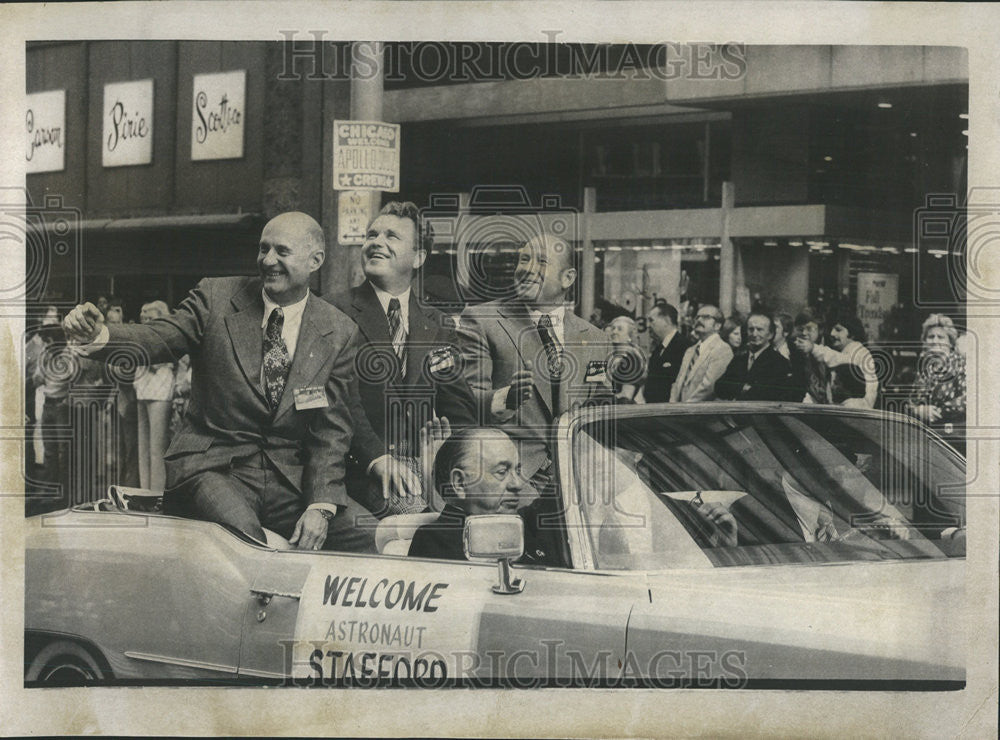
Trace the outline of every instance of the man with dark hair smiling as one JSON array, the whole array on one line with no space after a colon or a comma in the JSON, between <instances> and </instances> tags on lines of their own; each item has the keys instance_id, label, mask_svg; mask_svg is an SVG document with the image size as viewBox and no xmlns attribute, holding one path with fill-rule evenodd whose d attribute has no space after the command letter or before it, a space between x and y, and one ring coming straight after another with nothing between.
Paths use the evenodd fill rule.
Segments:
<instances>
[{"instance_id":1,"label":"man with dark hair smiling","mask_svg":"<svg viewBox=\"0 0 1000 740\"><path fill-rule=\"evenodd\" d=\"M300 548L374 551L373 528L359 526L368 513L347 497L343 481L345 460L356 427L352 417L364 417L358 405L354 358L359 348L358 329L343 313L309 292L309 279L325 259L324 233L318 222L302 212L288 212L271 219L262 231L257 257L258 277L207 278L199 282L172 314L142 324L108 326L97 307L89 303L76 307L63 322L69 338L86 343L81 349L101 359L115 346L138 346L149 363L172 362L189 353L192 370L191 398L184 422L167 451L164 510L224 523L262 540L266 526Z\"/></svg>"},{"instance_id":2,"label":"man with dark hair smiling","mask_svg":"<svg viewBox=\"0 0 1000 740\"><path fill-rule=\"evenodd\" d=\"M359 462L348 467L348 484L352 494L372 509L396 513L425 508L422 498L409 505L398 497L381 504L389 493L386 489L377 494L368 490L366 469L376 460L390 454L405 488L398 492L420 498L420 480L415 474L419 430L432 414L447 418L456 427L478 423L472 393L458 371L458 351L452 322L442 312L424 303L414 289L414 278L428 256L433 244L433 234L413 202L387 202L368 227L361 255L365 282L330 299L333 304L357 322L364 345L357 362L361 403L376 436L356 437L351 457ZM390 358L391 372L381 372Z\"/></svg>"}]
</instances>

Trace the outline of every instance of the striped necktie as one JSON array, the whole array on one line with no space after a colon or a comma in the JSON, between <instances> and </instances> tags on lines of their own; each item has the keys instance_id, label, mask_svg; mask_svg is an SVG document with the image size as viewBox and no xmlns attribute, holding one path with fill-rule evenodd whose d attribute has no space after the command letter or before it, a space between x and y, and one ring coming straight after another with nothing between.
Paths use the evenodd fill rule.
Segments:
<instances>
[{"instance_id":1,"label":"striped necktie","mask_svg":"<svg viewBox=\"0 0 1000 740\"><path fill-rule=\"evenodd\" d=\"M389 326L389 331L394 351L400 362L400 377L405 377L406 371L406 329L403 325L401 313L401 306L399 300L394 297L389 300L387 315Z\"/></svg>"}]
</instances>

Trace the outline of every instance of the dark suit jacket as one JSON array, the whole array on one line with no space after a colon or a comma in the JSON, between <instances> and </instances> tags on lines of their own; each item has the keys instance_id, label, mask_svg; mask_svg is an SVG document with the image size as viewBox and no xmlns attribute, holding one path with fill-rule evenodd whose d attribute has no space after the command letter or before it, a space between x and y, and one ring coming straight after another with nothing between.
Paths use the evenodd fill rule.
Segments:
<instances>
[{"instance_id":1,"label":"dark suit jacket","mask_svg":"<svg viewBox=\"0 0 1000 740\"><path fill-rule=\"evenodd\" d=\"M502 429L521 443L521 458L524 474L530 477L543 465L548 455L548 435L554 419L553 412L552 385L546 369L546 354L537 330L524 306L520 303L496 301L469 307L463 312L458 332L461 345L465 376L487 423ZM604 332L566 310L563 348L568 368L568 375L561 384L557 410L566 411L575 403L613 399L609 376L605 372L606 382L594 375L587 381L587 372L592 363L604 363L605 369L613 348ZM532 364L535 394L521 405L512 418L501 420L489 413L494 391L510 384L513 373L524 368L527 361Z\"/></svg>"},{"instance_id":2,"label":"dark suit jacket","mask_svg":"<svg viewBox=\"0 0 1000 740\"><path fill-rule=\"evenodd\" d=\"M457 426L478 424L475 402L459 367L460 359L456 336L450 319L437 309L422 304L411 289L408 310L408 328L405 377L392 377L393 364L377 362L379 357L392 359L393 350L386 315L371 284L367 282L330 298L330 302L357 323L363 344L357 362L361 404L377 439L361 435L356 436L353 453L364 465L389 451L416 457L419 430L433 412ZM431 370L431 354L440 359L444 351L451 352L452 367L435 372Z\"/></svg>"},{"instance_id":3,"label":"dark suit jacket","mask_svg":"<svg viewBox=\"0 0 1000 740\"><path fill-rule=\"evenodd\" d=\"M788 360L770 346L767 346L756 359L751 368L747 370L748 358L747 350L742 351L733 358L722 377L715 383L716 396L721 399L781 401L801 401L801 393L799 387L792 377L792 371Z\"/></svg>"},{"instance_id":4,"label":"dark suit jacket","mask_svg":"<svg viewBox=\"0 0 1000 740\"><path fill-rule=\"evenodd\" d=\"M353 438L350 404L357 403L357 382L354 372L354 358L359 346L357 326L340 311L310 293L304 310L294 357L279 408L271 414L261 384L263 303L259 278L229 277L202 279L172 315L143 325L109 325L110 342L100 354L113 363L115 353L138 345L149 364L179 360L185 353L191 357L192 381L190 401L182 428L176 433L166 453L166 486L171 490L203 471L225 468L232 459L261 451L302 495L304 505L319 502L347 505L344 483L345 458ZM324 389L326 408L296 410L294 390L315 386Z\"/></svg>"},{"instance_id":5,"label":"dark suit jacket","mask_svg":"<svg viewBox=\"0 0 1000 740\"><path fill-rule=\"evenodd\" d=\"M643 395L647 403L664 402L669 401L671 389L678 376L683 358L689 345L678 330L665 348L660 342L649 358L647 377L643 391Z\"/></svg>"}]
</instances>

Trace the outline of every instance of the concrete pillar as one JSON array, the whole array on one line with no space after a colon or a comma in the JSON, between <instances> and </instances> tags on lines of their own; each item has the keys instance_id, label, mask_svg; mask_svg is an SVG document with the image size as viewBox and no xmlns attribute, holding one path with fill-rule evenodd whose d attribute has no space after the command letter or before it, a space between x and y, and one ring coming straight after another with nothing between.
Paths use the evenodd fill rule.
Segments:
<instances>
[{"instance_id":1,"label":"concrete pillar","mask_svg":"<svg viewBox=\"0 0 1000 740\"><path fill-rule=\"evenodd\" d=\"M349 84L342 81L328 82L324 95L323 118L323 225L327 240L327 257L321 272L322 292L327 295L344 290L363 281L361 268L360 245L339 245L337 217L340 192L333 189L333 121L337 119L366 120L382 121L383 103L384 52L382 42L358 41L352 44L351 54L352 64ZM372 219L381 207L382 191L368 191L368 220Z\"/></svg>"},{"instance_id":2,"label":"concrete pillar","mask_svg":"<svg viewBox=\"0 0 1000 740\"><path fill-rule=\"evenodd\" d=\"M722 313L727 316L732 313L735 299L735 249L730 236L730 218L735 199L734 186L733 182L723 182L722 188L720 276L720 286L719 307Z\"/></svg>"},{"instance_id":3,"label":"concrete pillar","mask_svg":"<svg viewBox=\"0 0 1000 740\"><path fill-rule=\"evenodd\" d=\"M592 187L585 187L584 192L583 212L579 223L581 242L581 256L579 277L581 316L588 321L594 309L596 275L595 268L595 251L593 242L590 235L590 222L592 214L596 212L596 189Z\"/></svg>"}]
</instances>

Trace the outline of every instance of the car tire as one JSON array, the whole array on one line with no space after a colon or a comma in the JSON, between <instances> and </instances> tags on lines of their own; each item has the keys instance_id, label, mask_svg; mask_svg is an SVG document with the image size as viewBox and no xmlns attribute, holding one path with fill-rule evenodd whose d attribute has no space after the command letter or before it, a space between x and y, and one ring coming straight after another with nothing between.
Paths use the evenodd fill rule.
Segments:
<instances>
[{"instance_id":1,"label":"car tire","mask_svg":"<svg viewBox=\"0 0 1000 740\"><path fill-rule=\"evenodd\" d=\"M67 640L57 640L47 644L33 656L25 671L25 683L64 686L74 686L98 683L106 680L110 677L92 653L80 644Z\"/></svg>"}]
</instances>

